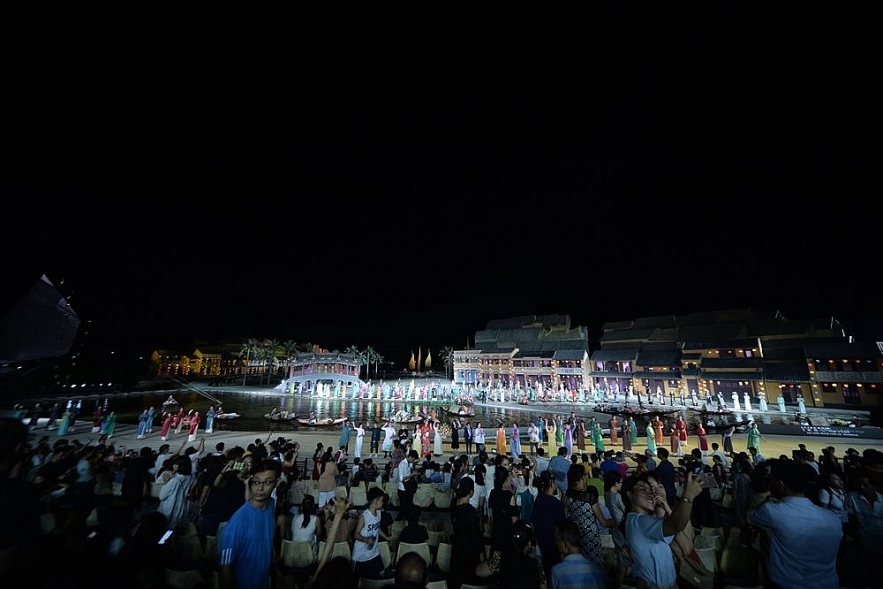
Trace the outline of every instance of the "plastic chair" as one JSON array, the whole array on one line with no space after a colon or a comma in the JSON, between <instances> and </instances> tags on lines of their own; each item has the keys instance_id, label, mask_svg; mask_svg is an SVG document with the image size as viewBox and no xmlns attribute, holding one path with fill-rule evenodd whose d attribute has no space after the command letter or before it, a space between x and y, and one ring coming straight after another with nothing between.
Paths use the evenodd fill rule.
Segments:
<instances>
[{"instance_id":1,"label":"plastic chair","mask_svg":"<svg viewBox=\"0 0 883 589\"><path fill-rule=\"evenodd\" d=\"M282 539L280 554L280 561L284 567L294 569L307 569L317 564L317 560L313 552L313 547L311 542L303 541L294 541L286 539Z\"/></svg>"},{"instance_id":2,"label":"plastic chair","mask_svg":"<svg viewBox=\"0 0 883 589\"><path fill-rule=\"evenodd\" d=\"M336 557L341 556L352 562L352 551L348 542L344 541L341 541L334 544L329 560ZM324 551L325 541L320 541L318 549L318 554L321 555Z\"/></svg>"},{"instance_id":3,"label":"plastic chair","mask_svg":"<svg viewBox=\"0 0 883 589\"><path fill-rule=\"evenodd\" d=\"M212 568L216 567L218 563L219 549L218 538L217 536L207 535L205 538L205 544L203 556L208 562Z\"/></svg>"},{"instance_id":4,"label":"plastic chair","mask_svg":"<svg viewBox=\"0 0 883 589\"><path fill-rule=\"evenodd\" d=\"M354 508L365 508L368 504L366 488L360 484L360 485L351 488L349 498Z\"/></svg>"},{"instance_id":5,"label":"plastic chair","mask_svg":"<svg viewBox=\"0 0 883 589\"><path fill-rule=\"evenodd\" d=\"M711 547L705 547L701 548L697 547L694 548L702 563L707 570L712 573L716 573L718 569L717 552L713 546Z\"/></svg>"},{"instance_id":6,"label":"plastic chair","mask_svg":"<svg viewBox=\"0 0 883 589\"><path fill-rule=\"evenodd\" d=\"M437 491L433 497L433 502L435 506L440 509L449 509L452 501L452 491L443 492L445 491Z\"/></svg>"},{"instance_id":7,"label":"plastic chair","mask_svg":"<svg viewBox=\"0 0 883 589\"><path fill-rule=\"evenodd\" d=\"M425 589L448 589L448 585L446 580L442 579L440 580L430 581L426 584Z\"/></svg>"},{"instance_id":8,"label":"plastic chair","mask_svg":"<svg viewBox=\"0 0 883 589\"><path fill-rule=\"evenodd\" d=\"M425 509L429 507L433 504L434 496L434 490L433 485L421 484L418 489L413 498L413 504Z\"/></svg>"},{"instance_id":9,"label":"plastic chair","mask_svg":"<svg viewBox=\"0 0 883 589\"><path fill-rule=\"evenodd\" d=\"M198 570L178 570L166 568L166 580L167 586L173 589L193 589L201 585L204 581L202 573Z\"/></svg>"},{"instance_id":10,"label":"plastic chair","mask_svg":"<svg viewBox=\"0 0 883 589\"><path fill-rule=\"evenodd\" d=\"M440 542L438 545L435 564L442 573L449 574L451 570L451 562L452 544L445 542Z\"/></svg>"},{"instance_id":11,"label":"plastic chair","mask_svg":"<svg viewBox=\"0 0 883 589\"><path fill-rule=\"evenodd\" d=\"M381 558L383 565L385 571L393 564L392 553L392 548L390 542L386 541L378 540L378 548Z\"/></svg>"},{"instance_id":12,"label":"plastic chair","mask_svg":"<svg viewBox=\"0 0 883 589\"><path fill-rule=\"evenodd\" d=\"M396 560L409 552L414 552L420 555L425 561L428 567L432 566L433 562L431 549L429 543L427 542L416 544L400 542L397 549L396 556Z\"/></svg>"}]
</instances>

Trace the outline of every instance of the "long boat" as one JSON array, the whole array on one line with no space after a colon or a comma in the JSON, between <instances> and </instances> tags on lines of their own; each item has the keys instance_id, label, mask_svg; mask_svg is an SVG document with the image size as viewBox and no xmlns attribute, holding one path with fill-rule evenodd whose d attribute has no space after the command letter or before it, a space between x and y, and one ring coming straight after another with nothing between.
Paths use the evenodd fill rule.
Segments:
<instances>
[{"instance_id":1,"label":"long boat","mask_svg":"<svg viewBox=\"0 0 883 589\"><path fill-rule=\"evenodd\" d=\"M329 427L339 425L346 421L347 417L335 418L337 419L328 418L312 420L304 418L298 418L297 420L300 425L310 427Z\"/></svg>"},{"instance_id":2,"label":"long boat","mask_svg":"<svg viewBox=\"0 0 883 589\"><path fill-rule=\"evenodd\" d=\"M283 411L284 412L268 413L263 416L266 420L274 422L291 423L298 423L298 418L296 414Z\"/></svg>"},{"instance_id":3,"label":"long boat","mask_svg":"<svg viewBox=\"0 0 883 589\"><path fill-rule=\"evenodd\" d=\"M450 415L461 417L469 417L475 415L473 407L464 405L450 405L442 409Z\"/></svg>"}]
</instances>

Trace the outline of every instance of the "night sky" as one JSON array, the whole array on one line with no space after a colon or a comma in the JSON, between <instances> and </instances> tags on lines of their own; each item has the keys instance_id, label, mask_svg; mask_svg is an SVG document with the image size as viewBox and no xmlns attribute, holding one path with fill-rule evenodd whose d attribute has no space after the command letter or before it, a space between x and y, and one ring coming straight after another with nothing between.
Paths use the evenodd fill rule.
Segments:
<instances>
[{"instance_id":1,"label":"night sky","mask_svg":"<svg viewBox=\"0 0 883 589\"><path fill-rule=\"evenodd\" d=\"M864 338L883 337L879 283L880 149L865 149L867 99L840 65L805 53L797 60L770 57L758 46L747 52L739 35L720 34L698 21L659 52L609 42L624 25L595 38L605 23L592 22L584 39L562 40L541 52L532 42L509 53L459 55L439 50L415 53L394 48L341 56L333 67L298 68L295 87L233 63L226 76L241 75L249 93L207 84L214 69L180 77L186 99L170 99L149 86L130 103L125 97L137 78L122 74L117 99L53 113L32 131L23 122L1 191L7 210L3 242L10 285L22 285L44 273L65 292L88 327L93 344L138 353L212 339L271 338L315 343L330 350L370 346L398 366L406 366L411 350L461 349L491 320L521 315L568 314L596 340L604 323L654 315L745 308L799 318L835 317ZM637 34L653 27L650 15L632 24ZM4 288L4 303L17 290Z\"/></svg>"}]
</instances>

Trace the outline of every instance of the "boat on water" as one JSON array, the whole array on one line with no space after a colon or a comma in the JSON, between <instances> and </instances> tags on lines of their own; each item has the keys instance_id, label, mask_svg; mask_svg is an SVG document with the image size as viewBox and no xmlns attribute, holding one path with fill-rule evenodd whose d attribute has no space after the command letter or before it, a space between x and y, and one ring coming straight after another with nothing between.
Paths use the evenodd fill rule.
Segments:
<instances>
[{"instance_id":1,"label":"boat on water","mask_svg":"<svg viewBox=\"0 0 883 589\"><path fill-rule=\"evenodd\" d=\"M265 419L272 422L289 423L298 423L298 418L296 414L292 412L284 411L278 411L274 412L272 411L264 415Z\"/></svg>"},{"instance_id":2,"label":"boat on water","mask_svg":"<svg viewBox=\"0 0 883 589\"><path fill-rule=\"evenodd\" d=\"M173 398L170 394L169 398L164 401L162 405L164 409L165 408L175 407L179 406L179 402Z\"/></svg>"},{"instance_id":3,"label":"boat on water","mask_svg":"<svg viewBox=\"0 0 883 589\"><path fill-rule=\"evenodd\" d=\"M452 404L442 409L448 414L460 417L464 417L475 416L474 407L465 405L458 405Z\"/></svg>"},{"instance_id":4,"label":"boat on water","mask_svg":"<svg viewBox=\"0 0 883 589\"><path fill-rule=\"evenodd\" d=\"M329 427L339 425L346 421L346 416L334 419L330 418L316 419L298 418L297 421L300 425L310 427Z\"/></svg>"},{"instance_id":5,"label":"boat on water","mask_svg":"<svg viewBox=\"0 0 883 589\"><path fill-rule=\"evenodd\" d=\"M215 419L217 420L234 420L242 417L242 415L238 413L233 412L231 413L216 414Z\"/></svg>"}]
</instances>

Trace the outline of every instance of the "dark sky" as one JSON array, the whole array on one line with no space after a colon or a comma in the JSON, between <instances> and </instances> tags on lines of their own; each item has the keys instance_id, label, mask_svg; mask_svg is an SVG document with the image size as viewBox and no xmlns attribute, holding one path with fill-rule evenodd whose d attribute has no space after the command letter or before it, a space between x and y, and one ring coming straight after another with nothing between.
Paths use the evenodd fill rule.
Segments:
<instances>
[{"instance_id":1,"label":"dark sky","mask_svg":"<svg viewBox=\"0 0 883 589\"><path fill-rule=\"evenodd\" d=\"M568 38L542 50L530 41L507 53L410 52L400 47L343 55L332 65L297 67L291 80L232 63L219 83L219 67L175 71L173 95L123 72L111 98L95 102L79 97L76 108L46 109L48 120L17 126L15 149L7 149L7 181L0 188L7 210L3 242L12 276L45 274L63 285L96 342L138 350L187 345L195 339L260 337L315 343L331 349L370 345L398 366L406 364L412 349L462 348L490 320L519 315L563 313L598 337L603 323L643 316L748 307L796 318L833 316L849 325L883 325L879 301L880 150L869 143L868 99L855 59L846 66L824 53L769 53L735 33L738 21L722 31L698 19L656 51L623 40L594 21L583 38ZM636 36L653 27L646 15L629 26Z\"/></svg>"}]
</instances>

